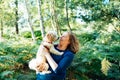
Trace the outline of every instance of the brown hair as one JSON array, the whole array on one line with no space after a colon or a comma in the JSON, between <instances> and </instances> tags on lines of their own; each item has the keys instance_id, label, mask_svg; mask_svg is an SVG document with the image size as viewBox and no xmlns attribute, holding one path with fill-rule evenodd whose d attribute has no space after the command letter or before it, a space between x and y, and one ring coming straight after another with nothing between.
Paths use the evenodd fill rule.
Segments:
<instances>
[{"instance_id":1,"label":"brown hair","mask_svg":"<svg viewBox=\"0 0 120 80\"><path fill-rule=\"evenodd\" d=\"M79 42L77 38L74 33L70 32L68 32L69 36L70 45L69 43L68 48L69 49L73 52L75 53L79 51Z\"/></svg>"}]
</instances>

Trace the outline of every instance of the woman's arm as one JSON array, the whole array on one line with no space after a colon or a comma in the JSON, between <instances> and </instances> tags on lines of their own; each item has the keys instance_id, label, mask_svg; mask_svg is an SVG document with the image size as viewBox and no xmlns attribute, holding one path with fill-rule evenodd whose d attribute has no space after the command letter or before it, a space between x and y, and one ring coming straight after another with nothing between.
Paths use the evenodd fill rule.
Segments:
<instances>
[{"instance_id":1,"label":"woman's arm","mask_svg":"<svg viewBox=\"0 0 120 80\"><path fill-rule=\"evenodd\" d=\"M45 55L48 62L53 70L54 72L58 66L58 65L53 59L49 53L45 53L47 54Z\"/></svg>"},{"instance_id":2,"label":"woman's arm","mask_svg":"<svg viewBox=\"0 0 120 80\"><path fill-rule=\"evenodd\" d=\"M58 66L58 64L54 61L49 52L48 49L44 48L43 51L45 52L45 56L48 62L53 70L54 72Z\"/></svg>"},{"instance_id":3,"label":"woman's arm","mask_svg":"<svg viewBox=\"0 0 120 80\"><path fill-rule=\"evenodd\" d=\"M45 53L46 58L51 67L55 73L59 73L60 72L66 70L67 67L71 64L72 60L73 60L74 54L71 52L70 51L66 51L65 54L58 64L54 60L51 56L47 49L44 50L46 53ZM46 51L45 50L46 50Z\"/></svg>"},{"instance_id":4,"label":"woman's arm","mask_svg":"<svg viewBox=\"0 0 120 80\"><path fill-rule=\"evenodd\" d=\"M72 52L68 51L67 51L65 52L64 53L64 54L61 60L59 61L58 66L54 72L57 73L59 73L66 70L68 67L68 65L69 67L72 62L74 57L74 54Z\"/></svg>"}]
</instances>

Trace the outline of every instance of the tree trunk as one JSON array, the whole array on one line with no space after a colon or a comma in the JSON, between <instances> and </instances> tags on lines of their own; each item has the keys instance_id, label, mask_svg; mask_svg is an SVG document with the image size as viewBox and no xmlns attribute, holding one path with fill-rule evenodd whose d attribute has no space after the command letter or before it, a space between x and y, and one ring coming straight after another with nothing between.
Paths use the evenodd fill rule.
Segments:
<instances>
[{"instance_id":1,"label":"tree trunk","mask_svg":"<svg viewBox=\"0 0 120 80\"><path fill-rule=\"evenodd\" d=\"M65 12L67 24L70 31L72 31L71 27L70 26L69 21L68 8L68 0L65 0Z\"/></svg>"},{"instance_id":2,"label":"tree trunk","mask_svg":"<svg viewBox=\"0 0 120 80\"><path fill-rule=\"evenodd\" d=\"M0 38L4 37L3 36L3 22L1 18L1 26L0 31L1 29Z\"/></svg>"},{"instance_id":3,"label":"tree trunk","mask_svg":"<svg viewBox=\"0 0 120 80\"><path fill-rule=\"evenodd\" d=\"M33 42L37 42L36 41L33 28L32 25L31 17L29 11L27 4L27 0L25 0L26 9L28 16L28 23L31 30L31 31Z\"/></svg>"},{"instance_id":4,"label":"tree trunk","mask_svg":"<svg viewBox=\"0 0 120 80\"><path fill-rule=\"evenodd\" d=\"M3 38L3 22L1 18L0 24L1 22L0 33L0 42L4 41L3 40L2 36Z\"/></svg>"},{"instance_id":5,"label":"tree trunk","mask_svg":"<svg viewBox=\"0 0 120 80\"><path fill-rule=\"evenodd\" d=\"M15 0L16 9L15 10L15 15L16 19L15 24L16 34L19 34L18 21L18 0Z\"/></svg>"},{"instance_id":6,"label":"tree trunk","mask_svg":"<svg viewBox=\"0 0 120 80\"><path fill-rule=\"evenodd\" d=\"M54 14L53 16L54 11L53 0L48 4L50 5L50 9L51 19L51 24L53 28L54 31L58 31L57 30L54 23L54 16L53 18Z\"/></svg>"},{"instance_id":7,"label":"tree trunk","mask_svg":"<svg viewBox=\"0 0 120 80\"><path fill-rule=\"evenodd\" d=\"M38 13L40 21L40 24L42 36L43 38L45 35L45 29L43 23L43 19L41 11L41 0L38 0Z\"/></svg>"},{"instance_id":8,"label":"tree trunk","mask_svg":"<svg viewBox=\"0 0 120 80\"><path fill-rule=\"evenodd\" d=\"M51 8L50 11L51 9L52 21L54 28L56 28L57 34L60 35L61 35L61 30L58 24L57 16L55 8L55 0L52 0L50 6L51 4Z\"/></svg>"}]
</instances>

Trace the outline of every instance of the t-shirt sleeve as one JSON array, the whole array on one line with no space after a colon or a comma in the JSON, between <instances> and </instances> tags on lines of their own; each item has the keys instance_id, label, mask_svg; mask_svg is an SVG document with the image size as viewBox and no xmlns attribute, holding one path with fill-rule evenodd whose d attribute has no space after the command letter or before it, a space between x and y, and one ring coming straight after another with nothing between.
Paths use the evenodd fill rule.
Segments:
<instances>
[{"instance_id":1,"label":"t-shirt sleeve","mask_svg":"<svg viewBox=\"0 0 120 80\"><path fill-rule=\"evenodd\" d=\"M65 53L65 55L63 55L63 57L58 64L58 66L54 72L57 73L61 73L63 70L64 72L69 65L70 67L70 63L71 64L74 57L74 54L73 53L69 51L70 52Z\"/></svg>"}]
</instances>

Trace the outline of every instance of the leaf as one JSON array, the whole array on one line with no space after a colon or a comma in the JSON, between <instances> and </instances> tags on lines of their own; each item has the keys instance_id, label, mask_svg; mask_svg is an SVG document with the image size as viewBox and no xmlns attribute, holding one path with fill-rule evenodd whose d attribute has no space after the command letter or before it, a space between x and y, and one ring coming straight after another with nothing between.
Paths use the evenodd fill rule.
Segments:
<instances>
[{"instance_id":1,"label":"leaf","mask_svg":"<svg viewBox=\"0 0 120 80\"><path fill-rule=\"evenodd\" d=\"M108 71L112 65L111 64L108 60L105 59L107 58L104 58L101 63L101 70L103 73L104 74L107 76Z\"/></svg>"},{"instance_id":2,"label":"leaf","mask_svg":"<svg viewBox=\"0 0 120 80\"><path fill-rule=\"evenodd\" d=\"M13 72L14 71L5 71L0 74L1 78L10 77L11 74L12 76Z\"/></svg>"}]
</instances>

